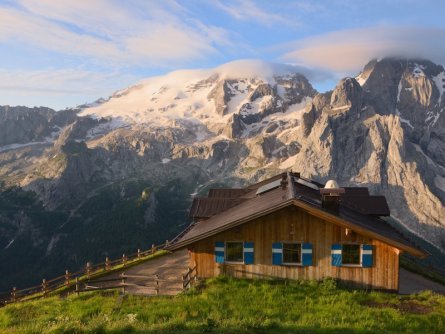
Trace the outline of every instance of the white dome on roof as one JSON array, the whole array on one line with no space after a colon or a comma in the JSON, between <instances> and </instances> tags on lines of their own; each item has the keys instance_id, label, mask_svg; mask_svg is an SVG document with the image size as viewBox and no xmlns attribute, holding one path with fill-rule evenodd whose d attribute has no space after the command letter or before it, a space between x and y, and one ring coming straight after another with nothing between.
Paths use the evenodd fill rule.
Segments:
<instances>
[{"instance_id":1,"label":"white dome on roof","mask_svg":"<svg viewBox=\"0 0 445 334\"><path fill-rule=\"evenodd\" d=\"M328 180L326 183L324 188L327 189L335 189L339 188L339 187L338 183L334 180Z\"/></svg>"}]
</instances>

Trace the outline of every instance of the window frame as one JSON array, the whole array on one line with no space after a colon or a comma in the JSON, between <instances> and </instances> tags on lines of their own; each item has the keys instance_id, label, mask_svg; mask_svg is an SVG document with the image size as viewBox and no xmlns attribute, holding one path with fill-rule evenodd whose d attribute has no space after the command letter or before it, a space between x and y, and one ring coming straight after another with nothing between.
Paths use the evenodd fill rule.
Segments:
<instances>
[{"instance_id":1,"label":"window frame","mask_svg":"<svg viewBox=\"0 0 445 334\"><path fill-rule=\"evenodd\" d=\"M303 255L302 250L303 242L297 241L282 241L282 265L287 266L302 266L303 264L303 258L302 260ZM284 255L285 245L287 244L295 244L299 245L300 252L299 257L299 262L285 262L284 259Z\"/></svg>"},{"instance_id":2,"label":"window frame","mask_svg":"<svg viewBox=\"0 0 445 334\"><path fill-rule=\"evenodd\" d=\"M362 267L362 244L358 243L342 243L342 261L341 266L344 267ZM357 246L358 248L358 258L359 262L357 263L345 263L343 262L344 256L344 248L345 244L347 246Z\"/></svg>"},{"instance_id":3,"label":"window frame","mask_svg":"<svg viewBox=\"0 0 445 334\"><path fill-rule=\"evenodd\" d=\"M226 241L225 243L225 247L224 262L228 264L244 264L244 241ZM240 243L242 247L241 250L242 256L242 260L240 261L234 261L228 260L227 255L228 257L228 244L233 244L236 243Z\"/></svg>"}]
</instances>

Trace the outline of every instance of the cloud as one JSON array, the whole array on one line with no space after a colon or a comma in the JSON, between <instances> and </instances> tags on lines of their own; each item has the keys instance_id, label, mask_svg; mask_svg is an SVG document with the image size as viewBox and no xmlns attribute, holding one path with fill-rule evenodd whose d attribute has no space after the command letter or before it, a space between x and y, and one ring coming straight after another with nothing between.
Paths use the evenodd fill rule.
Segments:
<instances>
[{"instance_id":1,"label":"cloud","mask_svg":"<svg viewBox=\"0 0 445 334\"><path fill-rule=\"evenodd\" d=\"M124 87L137 80L136 76L126 75L117 72L111 73L101 73L88 71L80 69L56 69L36 70L32 71L26 70L16 70L0 69L0 105L5 104L14 104L13 101L20 97L21 104L34 105L44 105L58 109L94 100L101 96L106 97L112 92Z\"/></svg>"},{"instance_id":2,"label":"cloud","mask_svg":"<svg viewBox=\"0 0 445 334\"><path fill-rule=\"evenodd\" d=\"M437 28L403 27L385 26L378 26L369 28L337 31L292 42L280 47L286 50L282 56L282 60L295 63L304 64L308 66L330 70L340 73L346 73L353 74L360 70L370 59L377 58L395 56L419 58L426 58L438 63L445 64L445 29Z\"/></svg>"},{"instance_id":3,"label":"cloud","mask_svg":"<svg viewBox=\"0 0 445 334\"><path fill-rule=\"evenodd\" d=\"M210 54L217 52L206 38L196 31L184 29L179 29L173 25L166 25L162 26L152 25L146 32L126 38L123 42L124 49L128 52L129 56L136 61L143 59L151 59L151 61L158 63L169 63L179 59L201 59Z\"/></svg>"},{"instance_id":4,"label":"cloud","mask_svg":"<svg viewBox=\"0 0 445 334\"><path fill-rule=\"evenodd\" d=\"M19 43L37 48L73 56L84 57L121 65L158 66L173 66L184 65L191 61L219 54L218 46L232 44L231 39L236 39L234 34L222 28L204 24L193 19L188 12L174 1L139 3L126 7L122 2L99 0L82 1L66 0L51 1L47 0L18 0L18 6L0 6L0 43Z\"/></svg>"},{"instance_id":5,"label":"cloud","mask_svg":"<svg viewBox=\"0 0 445 334\"><path fill-rule=\"evenodd\" d=\"M31 16L12 9L0 8L0 42L19 42L26 43L35 47L43 48L48 50L75 55L94 56L100 56L106 58L118 57L119 49L112 43L92 36L79 34L72 32L67 29L56 24L37 17Z\"/></svg>"},{"instance_id":6,"label":"cloud","mask_svg":"<svg viewBox=\"0 0 445 334\"><path fill-rule=\"evenodd\" d=\"M234 2L230 3L226 1L224 3L218 0L214 0L213 4L235 19L254 22L258 22L264 25L268 26L272 26L275 24L283 24L289 26L295 26L299 24L294 20L289 19L282 15L270 12L259 7L253 1L249 0L237 0Z\"/></svg>"}]
</instances>

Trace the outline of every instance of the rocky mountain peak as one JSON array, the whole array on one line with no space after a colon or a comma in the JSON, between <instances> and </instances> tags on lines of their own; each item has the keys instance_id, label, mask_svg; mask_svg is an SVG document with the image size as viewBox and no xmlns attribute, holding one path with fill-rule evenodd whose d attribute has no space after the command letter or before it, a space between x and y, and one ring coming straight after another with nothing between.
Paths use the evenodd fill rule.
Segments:
<instances>
[{"instance_id":1,"label":"rocky mountain peak","mask_svg":"<svg viewBox=\"0 0 445 334\"><path fill-rule=\"evenodd\" d=\"M81 115L99 118L107 117L119 121L120 126L132 127L139 124L150 127L171 127L179 123L181 127L187 123L195 128L201 128L197 137L199 141L212 135L223 135L233 138L248 137L252 132L256 133L265 127L268 122L266 118L276 113L301 110L305 107L299 104L317 94L305 76L297 72L297 68L253 61L241 61L223 65L214 69L204 70L174 72L165 76L146 80L114 95L108 100L98 105L84 109Z\"/></svg>"},{"instance_id":2,"label":"rocky mountain peak","mask_svg":"<svg viewBox=\"0 0 445 334\"><path fill-rule=\"evenodd\" d=\"M343 78L337 85L332 93L330 102L331 110L340 112L345 110L358 111L360 110L362 101L362 89L359 83L353 78Z\"/></svg>"}]
</instances>

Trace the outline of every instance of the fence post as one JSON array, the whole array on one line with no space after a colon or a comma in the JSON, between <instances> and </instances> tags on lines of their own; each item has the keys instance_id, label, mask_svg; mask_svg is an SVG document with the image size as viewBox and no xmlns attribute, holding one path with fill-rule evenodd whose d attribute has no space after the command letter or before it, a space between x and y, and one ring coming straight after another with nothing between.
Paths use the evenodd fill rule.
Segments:
<instances>
[{"instance_id":1,"label":"fence post","mask_svg":"<svg viewBox=\"0 0 445 334\"><path fill-rule=\"evenodd\" d=\"M141 256L141 251L138 247L137 254L137 255L138 260Z\"/></svg>"},{"instance_id":2,"label":"fence post","mask_svg":"<svg viewBox=\"0 0 445 334\"><path fill-rule=\"evenodd\" d=\"M125 285L126 276L125 278L125 273L124 271L121 275L122 279L121 280L122 289L122 293L124 296L126 292Z\"/></svg>"},{"instance_id":3,"label":"fence post","mask_svg":"<svg viewBox=\"0 0 445 334\"><path fill-rule=\"evenodd\" d=\"M197 264L195 259L194 261L194 279L195 283L196 283L198 279L197 274Z\"/></svg>"},{"instance_id":4,"label":"fence post","mask_svg":"<svg viewBox=\"0 0 445 334\"><path fill-rule=\"evenodd\" d=\"M190 288L191 286L191 269L192 268L188 267L187 274L188 277L187 288Z\"/></svg>"},{"instance_id":5,"label":"fence post","mask_svg":"<svg viewBox=\"0 0 445 334\"><path fill-rule=\"evenodd\" d=\"M126 257L124 253L122 256L122 261L123 267L125 267L126 261Z\"/></svg>"},{"instance_id":6,"label":"fence post","mask_svg":"<svg viewBox=\"0 0 445 334\"><path fill-rule=\"evenodd\" d=\"M154 254L156 250L156 246L153 244L152 243L151 249L151 253Z\"/></svg>"},{"instance_id":7,"label":"fence post","mask_svg":"<svg viewBox=\"0 0 445 334\"><path fill-rule=\"evenodd\" d=\"M86 275L89 280L90 277L91 267L91 263L89 262L87 262L86 267Z\"/></svg>"},{"instance_id":8,"label":"fence post","mask_svg":"<svg viewBox=\"0 0 445 334\"><path fill-rule=\"evenodd\" d=\"M77 295L78 297L79 295L79 291L80 293L79 288L79 279L77 276L75 279L75 291Z\"/></svg>"},{"instance_id":9,"label":"fence post","mask_svg":"<svg viewBox=\"0 0 445 334\"><path fill-rule=\"evenodd\" d=\"M16 303L16 296L17 288L15 287L13 287L11 294L13 304L15 301Z\"/></svg>"},{"instance_id":10,"label":"fence post","mask_svg":"<svg viewBox=\"0 0 445 334\"><path fill-rule=\"evenodd\" d=\"M166 240L165 245L165 247L167 247L169 242L169 240Z\"/></svg>"},{"instance_id":11,"label":"fence post","mask_svg":"<svg viewBox=\"0 0 445 334\"><path fill-rule=\"evenodd\" d=\"M47 292L47 288L46 279L42 279L42 288L43 296L45 297Z\"/></svg>"},{"instance_id":12,"label":"fence post","mask_svg":"<svg viewBox=\"0 0 445 334\"><path fill-rule=\"evenodd\" d=\"M66 270L65 273L65 284L67 287L70 283L70 274L68 270Z\"/></svg>"},{"instance_id":13,"label":"fence post","mask_svg":"<svg viewBox=\"0 0 445 334\"><path fill-rule=\"evenodd\" d=\"M110 264L109 257L106 257L105 262L105 271L108 271L110 268Z\"/></svg>"},{"instance_id":14,"label":"fence post","mask_svg":"<svg viewBox=\"0 0 445 334\"><path fill-rule=\"evenodd\" d=\"M159 295L159 279L158 275L155 275L156 283L156 295Z\"/></svg>"},{"instance_id":15,"label":"fence post","mask_svg":"<svg viewBox=\"0 0 445 334\"><path fill-rule=\"evenodd\" d=\"M183 291L185 288L185 276L186 275L182 274L182 281Z\"/></svg>"}]
</instances>

